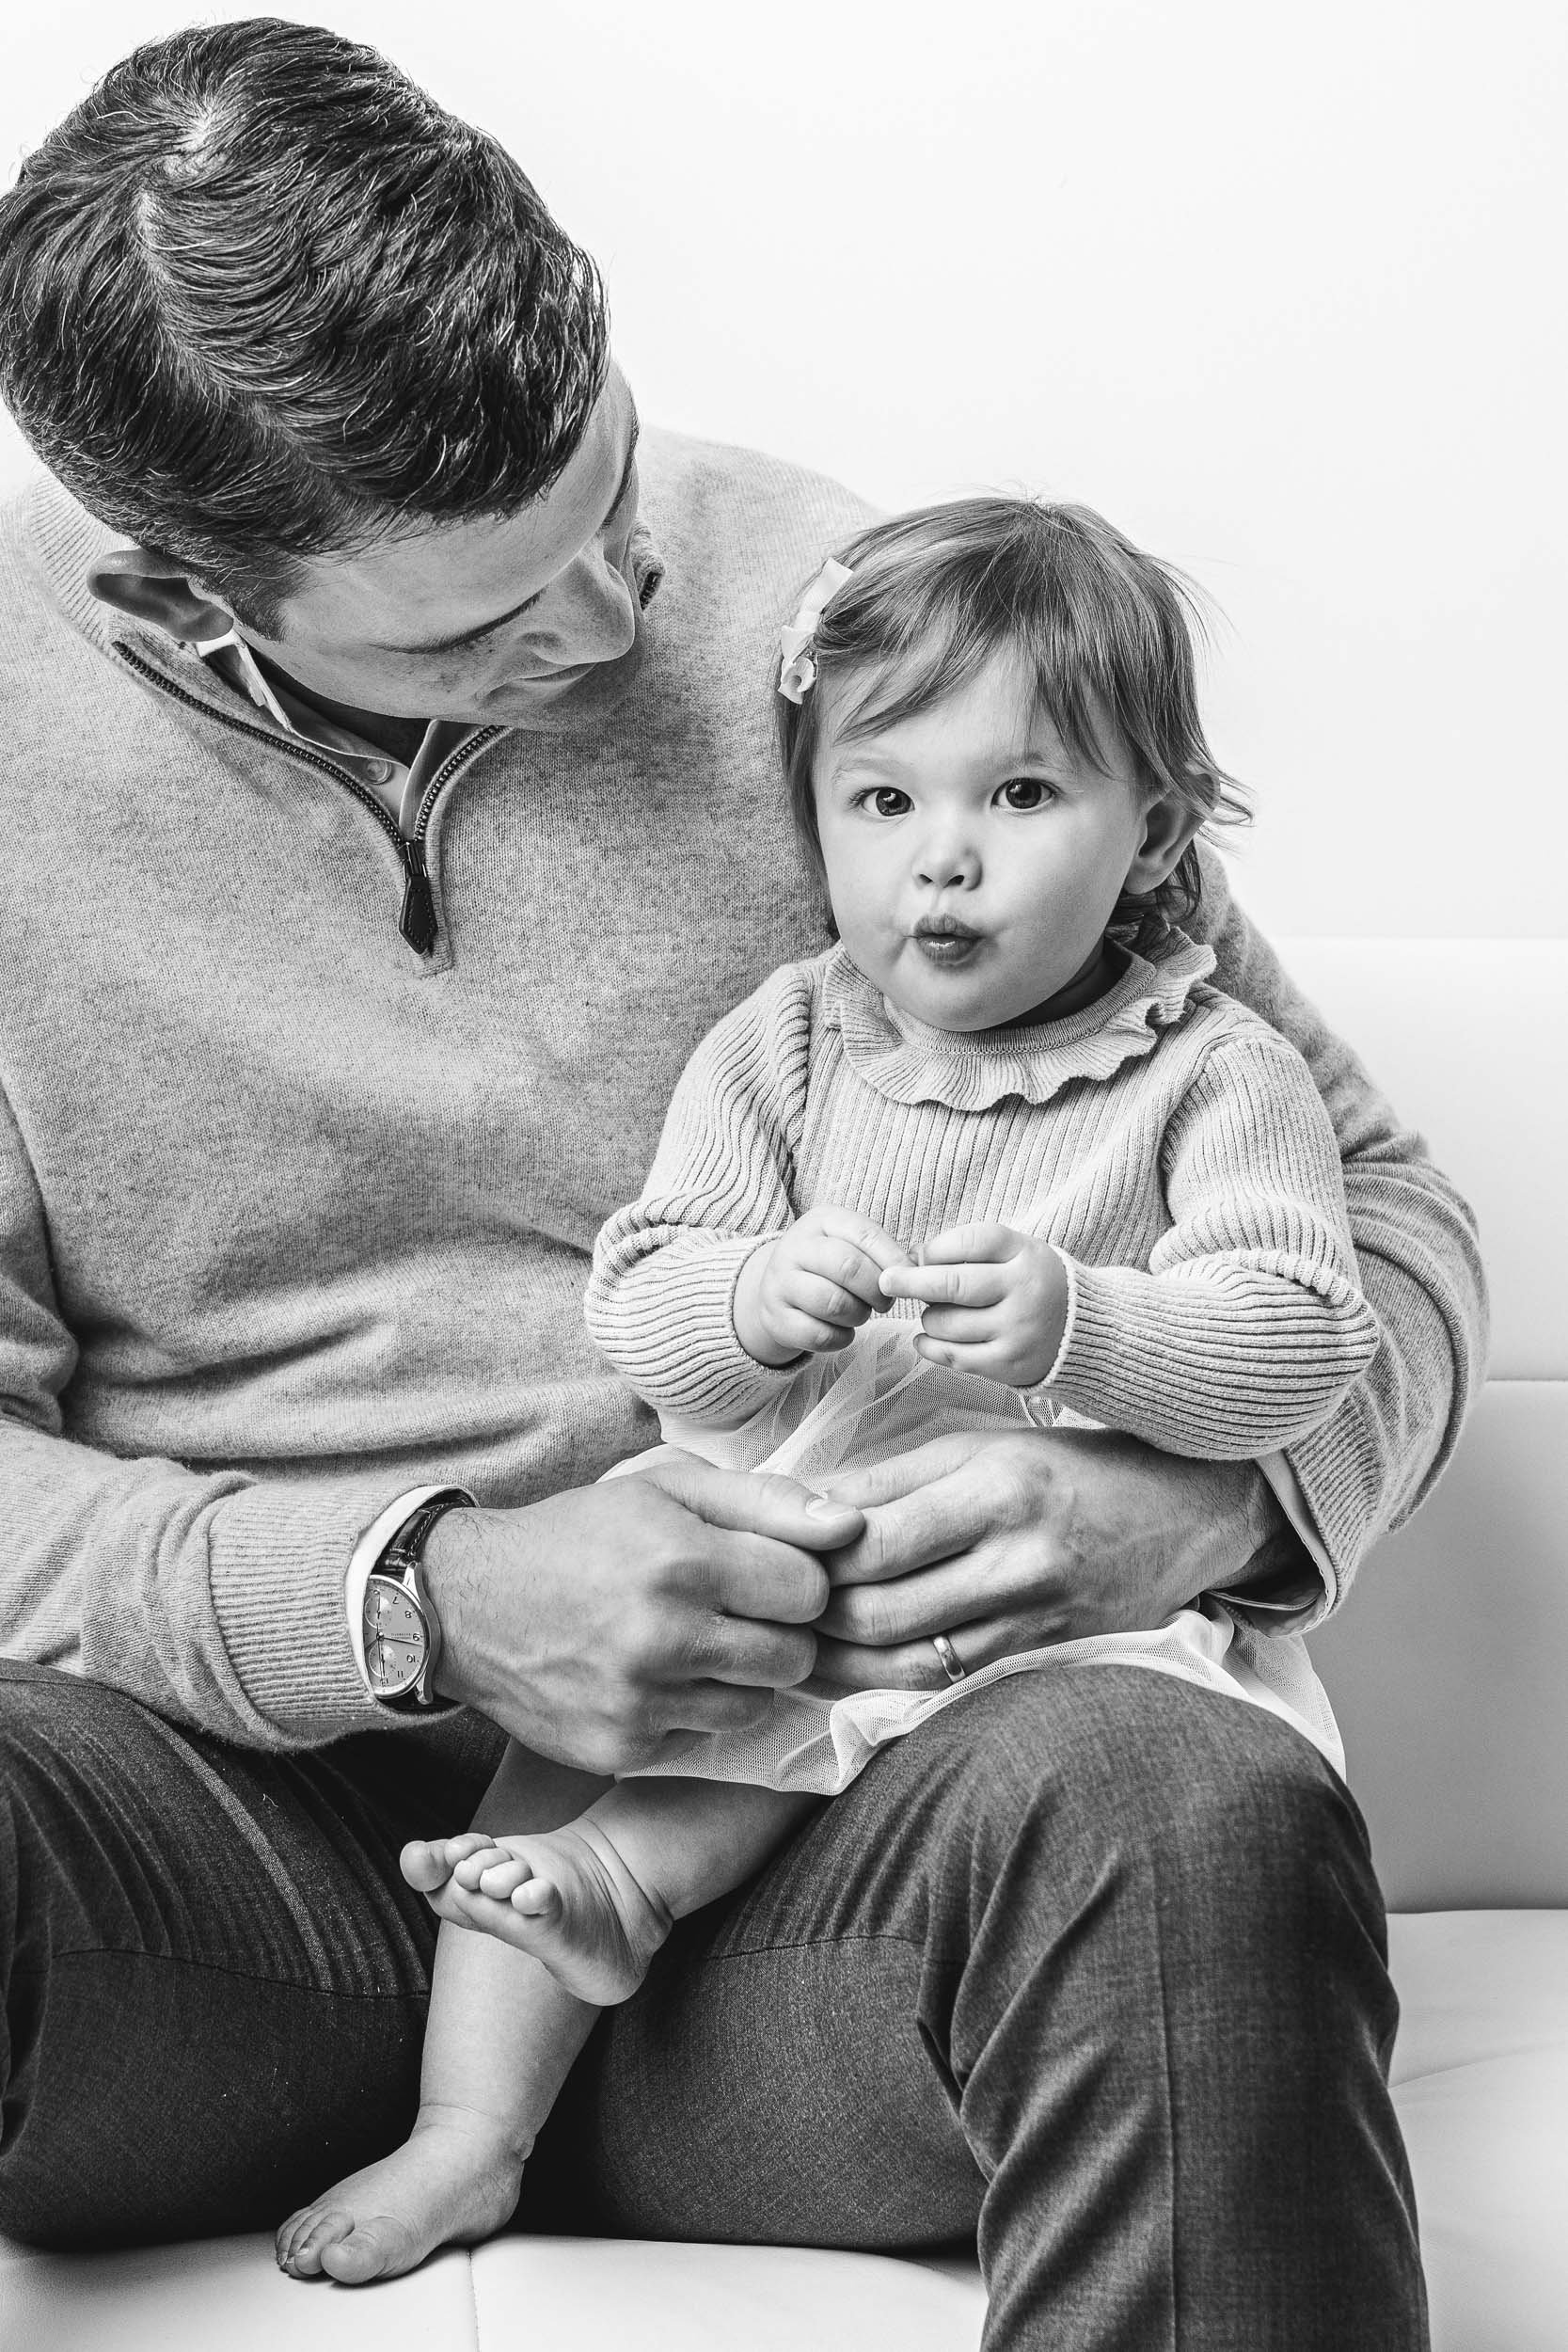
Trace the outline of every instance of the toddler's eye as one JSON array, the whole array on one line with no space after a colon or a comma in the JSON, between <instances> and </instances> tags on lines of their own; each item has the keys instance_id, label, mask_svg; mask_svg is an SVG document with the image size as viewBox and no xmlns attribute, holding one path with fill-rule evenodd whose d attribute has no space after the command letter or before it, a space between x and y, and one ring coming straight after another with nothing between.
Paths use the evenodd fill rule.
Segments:
<instances>
[{"instance_id":1,"label":"toddler's eye","mask_svg":"<svg viewBox=\"0 0 1568 2352\"><path fill-rule=\"evenodd\" d=\"M876 816L886 818L896 818L908 812L911 804L908 795L895 787L878 787L862 796L862 804L869 806Z\"/></svg>"},{"instance_id":2,"label":"toddler's eye","mask_svg":"<svg viewBox=\"0 0 1568 2352\"><path fill-rule=\"evenodd\" d=\"M1039 778L1014 778L1001 787L999 797L1009 808L1025 812L1043 807L1053 795L1053 787Z\"/></svg>"}]
</instances>

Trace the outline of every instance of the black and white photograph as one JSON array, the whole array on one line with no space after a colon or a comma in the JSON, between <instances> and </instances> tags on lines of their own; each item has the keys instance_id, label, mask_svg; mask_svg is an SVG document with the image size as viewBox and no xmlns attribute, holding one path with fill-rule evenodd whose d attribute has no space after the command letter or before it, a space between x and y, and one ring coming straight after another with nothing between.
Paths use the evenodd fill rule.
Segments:
<instances>
[{"instance_id":1,"label":"black and white photograph","mask_svg":"<svg viewBox=\"0 0 1568 2352\"><path fill-rule=\"evenodd\" d=\"M458 5L65 0L0 32L0 2344L9 2352L1568 2352L1568 942L1561 691L1568 642L1568 16L1547 0L1330 0L1307 12L1207 0Z\"/></svg>"}]
</instances>

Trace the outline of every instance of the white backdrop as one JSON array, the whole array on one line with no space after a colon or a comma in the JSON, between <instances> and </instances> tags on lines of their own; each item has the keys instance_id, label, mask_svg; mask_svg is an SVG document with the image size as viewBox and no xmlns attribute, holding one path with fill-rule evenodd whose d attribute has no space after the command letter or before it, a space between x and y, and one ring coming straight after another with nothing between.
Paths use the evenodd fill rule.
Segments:
<instances>
[{"instance_id":1,"label":"white backdrop","mask_svg":"<svg viewBox=\"0 0 1568 2352\"><path fill-rule=\"evenodd\" d=\"M1565 170L1568 16L1560 0L1315 0L1310 9L1243 0L807 0L768 10L741 0L599 0L591 8L328 0L278 9L378 43L448 104L499 133L609 275L620 350L649 417L800 457L893 504L984 485L1084 498L1198 577L1222 611L1208 699L1219 755L1257 789L1259 822L1238 855L1241 892L1275 931L1563 934L1556 851L1567 782L1560 706L1568 636L1568 500L1563 454ZM63 0L15 24L0 85L0 165L8 169L118 54L194 16L175 0ZM19 477L25 457L6 427L0 483Z\"/></svg>"}]
</instances>

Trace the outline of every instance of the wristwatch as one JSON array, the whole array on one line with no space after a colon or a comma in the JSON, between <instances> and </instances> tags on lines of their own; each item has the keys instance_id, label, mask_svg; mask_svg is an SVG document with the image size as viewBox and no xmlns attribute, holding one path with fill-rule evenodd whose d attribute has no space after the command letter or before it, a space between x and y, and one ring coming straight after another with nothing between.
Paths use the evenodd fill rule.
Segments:
<instances>
[{"instance_id":1,"label":"wristwatch","mask_svg":"<svg viewBox=\"0 0 1568 2352\"><path fill-rule=\"evenodd\" d=\"M366 1581L362 1622L366 1673L374 1697L390 1709L404 1713L445 1711L456 1703L438 1696L433 1685L441 1652L441 1628L422 1576L422 1554L430 1533L441 1518L454 1507L471 1507L474 1499L463 1489L448 1488L427 1499L415 1509L385 1548Z\"/></svg>"}]
</instances>

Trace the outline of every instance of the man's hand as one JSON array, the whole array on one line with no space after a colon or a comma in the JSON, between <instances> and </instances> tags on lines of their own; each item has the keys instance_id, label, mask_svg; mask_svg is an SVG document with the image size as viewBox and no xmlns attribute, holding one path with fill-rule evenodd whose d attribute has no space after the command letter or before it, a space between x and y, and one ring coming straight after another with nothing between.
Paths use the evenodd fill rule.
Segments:
<instances>
[{"instance_id":1,"label":"man's hand","mask_svg":"<svg viewBox=\"0 0 1568 2352\"><path fill-rule=\"evenodd\" d=\"M771 1690L798 1683L813 1671L816 1645L811 1627L828 1597L828 1577L816 1553L852 1542L865 1525L858 1507L820 1501L786 1478L722 1471L673 1448L645 1470L512 1510L461 1509L448 1513L433 1531L425 1554L426 1578L444 1633L437 1689L480 1709L533 1751L596 1772L611 1772L680 1752L695 1732L746 1726L765 1711Z\"/></svg>"},{"instance_id":2,"label":"man's hand","mask_svg":"<svg viewBox=\"0 0 1568 2352\"><path fill-rule=\"evenodd\" d=\"M1021 1430L1018 1435L963 1434L943 1438L868 1470L826 1480L828 1491L864 1509L865 1532L829 1559L833 1594L818 1624L816 1674L845 1688L943 1688L946 1679L929 1637L944 1633L970 1672L1004 1656L1098 1632L1156 1627L1203 1591L1241 1581L1279 1531L1282 1514L1256 1464L1198 1462L1164 1454L1117 1432Z\"/></svg>"},{"instance_id":3,"label":"man's hand","mask_svg":"<svg viewBox=\"0 0 1568 2352\"><path fill-rule=\"evenodd\" d=\"M882 1273L881 1287L884 1297L916 1299L927 1304L915 1350L927 1360L1024 1390L1046 1380L1059 1354L1069 1309L1069 1284L1065 1263L1051 1245L1004 1226L980 1224L952 1229L921 1245L918 1264L899 1263Z\"/></svg>"},{"instance_id":4,"label":"man's hand","mask_svg":"<svg viewBox=\"0 0 1568 2352\"><path fill-rule=\"evenodd\" d=\"M751 1253L736 1284L733 1311L736 1332L744 1350L758 1361L777 1368L808 1354L838 1351L850 1343L854 1332L884 1301L879 1282L883 1270L908 1263L908 1254L899 1244L866 1218L851 1211L829 1207L811 1210L774 1241Z\"/></svg>"}]
</instances>

